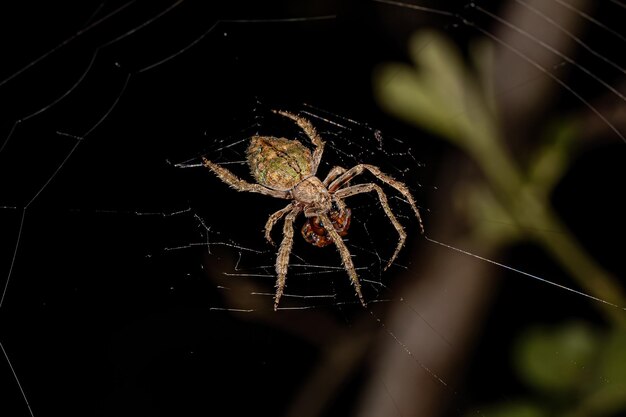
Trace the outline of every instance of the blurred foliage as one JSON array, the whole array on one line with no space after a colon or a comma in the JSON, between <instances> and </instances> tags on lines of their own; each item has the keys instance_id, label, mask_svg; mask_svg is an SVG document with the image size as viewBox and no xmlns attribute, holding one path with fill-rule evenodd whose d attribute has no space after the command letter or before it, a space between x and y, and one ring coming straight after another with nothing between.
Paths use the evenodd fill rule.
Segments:
<instances>
[{"instance_id":1,"label":"blurred foliage","mask_svg":"<svg viewBox=\"0 0 626 417\"><path fill-rule=\"evenodd\" d=\"M562 394L576 392L579 388L590 376L590 365L597 350L598 339L590 328L582 325L574 324L555 329L537 328L532 328L523 335L517 347L515 354L515 363L518 373L527 383L540 390Z\"/></svg>"},{"instance_id":2,"label":"blurred foliage","mask_svg":"<svg viewBox=\"0 0 626 417\"><path fill-rule=\"evenodd\" d=\"M485 407L481 412L486 417L539 417L548 416L589 417L612 416L626 410L626 362L624 358L626 350L626 334L620 330L605 331L601 332L584 323L575 322L553 327L533 327L523 333L516 344L514 358L514 366L518 375L535 394L532 399L511 401Z\"/></svg>"},{"instance_id":3,"label":"blurred foliage","mask_svg":"<svg viewBox=\"0 0 626 417\"><path fill-rule=\"evenodd\" d=\"M553 188L567 171L571 161L569 149L575 144L576 122L568 119L561 120L548 128L542 145L532 151L530 161L518 161L507 147L499 125L489 70L492 66L492 50L486 42L472 47L473 71L467 67L458 50L449 40L434 32L425 31L415 34L410 43L410 55L414 62L413 66L402 63L388 63L378 68L374 75L374 88L380 105L390 112L453 143L471 157L484 174L484 182L474 182L474 189L463 193L463 208L482 243L488 241L498 244L512 243L524 239L533 241L550 255L583 287L584 291L602 301L597 304L612 322L626 328L626 316L623 310L615 307L626 305L626 299L617 279L591 258L553 210L549 198ZM488 225L480 221L486 213L500 213L512 227L505 228Z\"/></svg>"},{"instance_id":4,"label":"blurred foliage","mask_svg":"<svg viewBox=\"0 0 626 417\"><path fill-rule=\"evenodd\" d=\"M455 46L441 35L427 30L414 35L410 42L410 55L414 65L402 63L387 63L378 68L374 76L374 86L380 105L389 112L456 145L472 159L484 174L484 180L475 181L453 198L460 199L472 230L472 238L479 242L489 241L497 246L527 240L532 241L547 252L576 280L586 293L602 301L593 303L603 311L613 330L602 332L581 323L572 323L552 328L531 328L521 336L514 355L515 368L520 377L536 394L532 399L514 401L491 406L481 411L486 417L607 416L626 410L626 319L623 310L609 304L626 305L623 290L616 279L586 252L551 207L550 194L570 167L572 150L576 143L577 121L566 118L556 121L544 130L545 140L531 151L531 158L520 161L508 148L499 124L492 83L492 49L488 43L475 44L470 50L471 70ZM492 222L480 221L486 217L504 219L513 227L504 228Z\"/></svg>"}]
</instances>

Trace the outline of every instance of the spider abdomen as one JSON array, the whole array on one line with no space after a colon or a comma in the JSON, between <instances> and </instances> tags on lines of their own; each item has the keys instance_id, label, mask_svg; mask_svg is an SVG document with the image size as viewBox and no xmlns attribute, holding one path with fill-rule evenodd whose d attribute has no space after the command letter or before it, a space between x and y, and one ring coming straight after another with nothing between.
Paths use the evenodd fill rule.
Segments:
<instances>
[{"instance_id":1,"label":"spider abdomen","mask_svg":"<svg viewBox=\"0 0 626 417\"><path fill-rule=\"evenodd\" d=\"M247 151L247 159L253 176L258 183L272 189L285 191L293 188L312 174L312 155L310 150L297 141L284 138L253 136Z\"/></svg>"}]
</instances>

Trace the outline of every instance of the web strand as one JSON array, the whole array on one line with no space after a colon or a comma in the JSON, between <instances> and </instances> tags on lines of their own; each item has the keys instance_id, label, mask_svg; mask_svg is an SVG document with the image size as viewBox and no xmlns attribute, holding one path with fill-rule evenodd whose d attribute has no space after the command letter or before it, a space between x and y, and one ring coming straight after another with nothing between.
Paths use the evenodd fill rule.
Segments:
<instances>
[{"instance_id":1,"label":"web strand","mask_svg":"<svg viewBox=\"0 0 626 417\"><path fill-rule=\"evenodd\" d=\"M592 300L598 302L626 311L626 307L623 307L586 293L549 280L513 267L507 265L455 247L425 236L425 239L431 242L446 248L457 252L480 260L497 266L514 272L521 275L526 276L533 279L556 287L578 295Z\"/></svg>"}]
</instances>

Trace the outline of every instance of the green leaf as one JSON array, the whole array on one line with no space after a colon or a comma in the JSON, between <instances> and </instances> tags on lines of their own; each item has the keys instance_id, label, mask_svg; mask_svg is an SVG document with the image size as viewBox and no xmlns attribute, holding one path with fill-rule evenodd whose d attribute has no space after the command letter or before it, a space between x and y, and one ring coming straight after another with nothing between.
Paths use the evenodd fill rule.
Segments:
<instances>
[{"instance_id":1,"label":"green leaf","mask_svg":"<svg viewBox=\"0 0 626 417\"><path fill-rule=\"evenodd\" d=\"M480 85L468 69L455 45L445 37L433 31L420 31L412 37L409 45L410 53L415 63L414 67L404 64L383 64L375 71L373 79L376 96L382 107L396 115L474 152L494 146L497 139L496 123L493 112L489 108Z\"/></svg>"},{"instance_id":2,"label":"green leaf","mask_svg":"<svg viewBox=\"0 0 626 417\"><path fill-rule=\"evenodd\" d=\"M520 376L530 385L539 390L566 393L580 390L586 384L593 373L593 362L597 352L598 338L589 326L582 323L572 323L564 326L551 328L541 327L532 328L523 335L516 349L514 358L516 367Z\"/></svg>"},{"instance_id":3,"label":"green leaf","mask_svg":"<svg viewBox=\"0 0 626 417\"><path fill-rule=\"evenodd\" d=\"M583 409L586 415L603 416L607 416L616 415L618 412L626 410L626 332L622 329L616 329L608 336L605 344L602 348L599 357L599 365L597 370L593 392L585 400L583 404Z\"/></svg>"},{"instance_id":4,"label":"green leaf","mask_svg":"<svg viewBox=\"0 0 626 417\"><path fill-rule=\"evenodd\" d=\"M600 372L608 381L614 384L621 384L626 385L626 331L618 327L609 337L602 353Z\"/></svg>"}]
</instances>

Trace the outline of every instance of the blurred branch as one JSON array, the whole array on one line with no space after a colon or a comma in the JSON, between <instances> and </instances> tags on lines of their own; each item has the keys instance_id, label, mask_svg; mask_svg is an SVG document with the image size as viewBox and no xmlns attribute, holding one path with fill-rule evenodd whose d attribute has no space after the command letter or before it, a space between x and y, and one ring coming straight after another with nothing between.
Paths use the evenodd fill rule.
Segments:
<instances>
[{"instance_id":1,"label":"blurred branch","mask_svg":"<svg viewBox=\"0 0 626 417\"><path fill-rule=\"evenodd\" d=\"M619 306L626 306L626 299L615 277L601 267L583 248L554 212L549 201L549 196L553 186L559 182L570 163L567 150L574 138L575 130L572 124L565 121L550 143L537 150L526 171L507 149L499 128L497 116L485 92L489 87L483 88L465 67L459 54L450 42L434 32L421 32L414 37L410 44L415 67L402 64L385 64L375 73L375 84L380 104L390 112L457 145L474 160L483 173L485 182L492 194L492 201L502 207L516 226L516 239L530 239L543 248L592 296ZM623 310L605 303L597 303L610 321L626 327L626 316ZM483 54L475 59L483 64L488 57L488 49L480 48ZM494 239L501 240L494 228Z\"/></svg>"}]
</instances>

